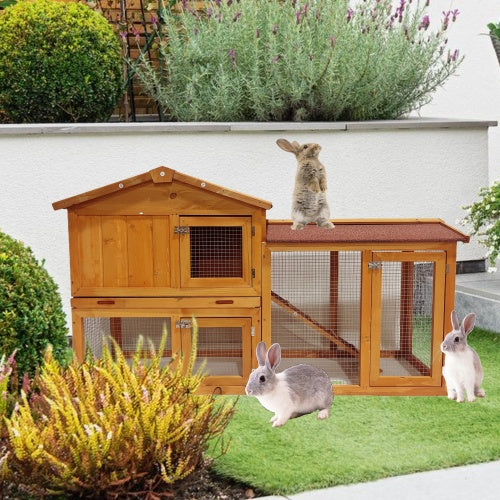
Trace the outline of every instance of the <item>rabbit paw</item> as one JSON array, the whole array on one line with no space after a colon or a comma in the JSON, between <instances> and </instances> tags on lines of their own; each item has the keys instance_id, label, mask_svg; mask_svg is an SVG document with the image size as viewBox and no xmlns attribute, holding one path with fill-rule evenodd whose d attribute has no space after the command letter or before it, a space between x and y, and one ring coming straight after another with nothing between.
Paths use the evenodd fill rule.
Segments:
<instances>
[{"instance_id":1,"label":"rabbit paw","mask_svg":"<svg viewBox=\"0 0 500 500\"><path fill-rule=\"evenodd\" d=\"M479 397L484 398L486 395L484 389L480 388L476 393L476 396Z\"/></svg>"},{"instance_id":2,"label":"rabbit paw","mask_svg":"<svg viewBox=\"0 0 500 500\"><path fill-rule=\"evenodd\" d=\"M300 230L304 229L305 225L299 222L294 222L291 227L292 230Z\"/></svg>"},{"instance_id":3,"label":"rabbit paw","mask_svg":"<svg viewBox=\"0 0 500 500\"><path fill-rule=\"evenodd\" d=\"M324 228L331 229L335 227L334 224L329 221L326 221L319 224L319 227Z\"/></svg>"},{"instance_id":4,"label":"rabbit paw","mask_svg":"<svg viewBox=\"0 0 500 500\"><path fill-rule=\"evenodd\" d=\"M322 410L318 412L317 418L321 420L323 419L327 419L330 415L330 410L328 409L322 409Z\"/></svg>"},{"instance_id":5,"label":"rabbit paw","mask_svg":"<svg viewBox=\"0 0 500 500\"><path fill-rule=\"evenodd\" d=\"M277 427L282 426L287 422L288 418L284 417L281 417L277 415L275 415L271 418L270 422L272 423L272 427Z\"/></svg>"}]
</instances>

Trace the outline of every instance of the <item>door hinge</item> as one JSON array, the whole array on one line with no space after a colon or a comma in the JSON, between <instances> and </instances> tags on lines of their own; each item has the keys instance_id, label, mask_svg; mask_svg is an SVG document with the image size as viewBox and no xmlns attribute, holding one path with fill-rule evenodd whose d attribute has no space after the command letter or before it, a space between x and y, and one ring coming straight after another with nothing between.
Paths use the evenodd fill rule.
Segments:
<instances>
[{"instance_id":1,"label":"door hinge","mask_svg":"<svg viewBox=\"0 0 500 500\"><path fill-rule=\"evenodd\" d=\"M251 271L251 277L253 280L256 276L256 273L255 268L252 268Z\"/></svg>"},{"instance_id":2,"label":"door hinge","mask_svg":"<svg viewBox=\"0 0 500 500\"><path fill-rule=\"evenodd\" d=\"M368 263L368 268L373 270L377 270L382 268L382 262L378 261L373 261Z\"/></svg>"},{"instance_id":3,"label":"door hinge","mask_svg":"<svg viewBox=\"0 0 500 500\"><path fill-rule=\"evenodd\" d=\"M252 337L256 336L255 335L255 328L253 325L250 330L251 336Z\"/></svg>"},{"instance_id":4,"label":"door hinge","mask_svg":"<svg viewBox=\"0 0 500 500\"><path fill-rule=\"evenodd\" d=\"M450 268L449 264L446 264L445 269L445 274L448 274L450 270Z\"/></svg>"},{"instance_id":5,"label":"door hinge","mask_svg":"<svg viewBox=\"0 0 500 500\"><path fill-rule=\"evenodd\" d=\"M177 320L175 324L176 326L176 328L185 329L191 328L192 325L190 320L187 320L183 319L181 320Z\"/></svg>"},{"instance_id":6,"label":"door hinge","mask_svg":"<svg viewBox=\"0 0 500 500\"><path fill-rule=\"evenodd\" d=\"M255 236L255 226L251 226L251 235L252 237Z\"/></svg>"},{"instance_id":7,"label":"door hinge","mask_svg":"<svg viewBox=\"0 0 500 500\"><path fill-rule=\"evenodd\" d=\"M174 234L189 234L189 226L174 226Z\"/></svg>"}]
</instances>

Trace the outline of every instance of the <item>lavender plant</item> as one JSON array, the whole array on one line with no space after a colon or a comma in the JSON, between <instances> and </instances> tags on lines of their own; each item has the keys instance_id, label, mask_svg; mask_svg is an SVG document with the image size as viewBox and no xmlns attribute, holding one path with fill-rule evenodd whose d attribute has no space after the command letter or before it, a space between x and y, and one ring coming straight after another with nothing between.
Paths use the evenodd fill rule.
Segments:
<instances>
[{"instance_id":1,"label":"lavender plant","mask_svg":"<svg viewBox=\"0 0 500 500\"><path fill-rule=\"evenodd\" d=\"M160 23L155 19L155 31L160 59L159 68L142 57L135 71L143 86L159 105L165 118L172 121L305 120L349 120L394 119L405 115L430 101L432 93L455 72L462 59L458 51L447 49L447 31L458 15L458 10L444 12L437 29L431 31L429 17L426 13L430 1L392 0L247 0L243 1L223 0L207 1L203 11L195 10L184 0L180 11L160 9Z\"/></svg>"}]
</instances>

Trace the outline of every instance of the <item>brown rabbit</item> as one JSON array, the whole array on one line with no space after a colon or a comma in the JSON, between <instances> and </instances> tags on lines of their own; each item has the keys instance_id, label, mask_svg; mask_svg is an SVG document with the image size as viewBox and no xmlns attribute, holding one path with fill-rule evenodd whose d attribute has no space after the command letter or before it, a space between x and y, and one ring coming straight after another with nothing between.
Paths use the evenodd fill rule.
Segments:
<instances>
[{"instance_id":1,"label":"brown rabbit","mask_svg":"<svg viewBox=\"0 0 500 500\"><path fill-rule=\"evenodd\" d=\"M321 148L320 144L311 143L301 145L295 141L291 143L285 139L281 138L276 141L278 146L285 151L293 153L297 159L297 169L292 204L292 211L291 216L293 223L291 229L303 229L309 222L315 222L319 227L326 228L333 228L334 226L330 220L330 212L326 197L327 183L325 168L318 158Z\"/></svg>"}]
</instances>

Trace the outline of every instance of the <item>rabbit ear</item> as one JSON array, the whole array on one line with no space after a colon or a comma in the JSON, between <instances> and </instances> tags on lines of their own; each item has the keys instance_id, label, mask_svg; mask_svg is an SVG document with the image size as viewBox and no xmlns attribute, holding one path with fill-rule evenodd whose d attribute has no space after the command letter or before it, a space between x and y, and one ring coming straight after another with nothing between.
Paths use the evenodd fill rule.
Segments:
<instances>
[{"instance_id":1,"label":"rabbit ear","mask_svg":"<svg viewBox=\"0 0 500 500\"><path fill-rule=\"evenodd\" d=\"M460 329L460 325L457 314L455 310L454 309L451 313L451 319L453 330L457 331Z\"/></svg>"},{"instance_id":2,"label":"rabbit ear","mask_svg":"<svg viewBox=\"0 0 500 500\"><path fill-rule=\"evenodd\" d=\"M265 342L259 342L256 349L256 354L259 367L260 366L264 366L266 362L266 346Z\"/></svg>"},{"instance_id":3,"label":"rabbit ear","mask_svg":"<svg viewBox=\"0 0 500 500\"><path fill-rule=\"evenodd\" d=\"M466 336L467 335L473 330L475 324L476 316L474 313L469 313L464 319L462 323L462 330Z\"/></svg>"},{"instance_id":4,"label":"rabbit ear","mask_svg":"<svg viewBox=\"0 0 500 500\"><path fill-rule=\"evenodd\" d=\"M271 370L275 370L278 366L281 360L281 348L279 344L275 342L269 349L266 358L266 364L267 368Z\"/></svg>"},{"instance_id":5,"label":"rabbit ear","mask_svg":"<svg viewBox=\"0 0 500 500\"><path fill-rule=\"evenodd\" d=\"M299 144L295 141L291 144L288 140L281 138L276 141L276 142L279 147L284 150L288 152L291 152L295 154L298 150L299 148Z\"/></svg>"}]
</instances>

